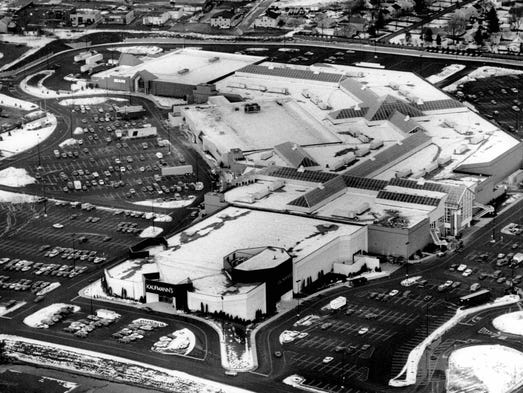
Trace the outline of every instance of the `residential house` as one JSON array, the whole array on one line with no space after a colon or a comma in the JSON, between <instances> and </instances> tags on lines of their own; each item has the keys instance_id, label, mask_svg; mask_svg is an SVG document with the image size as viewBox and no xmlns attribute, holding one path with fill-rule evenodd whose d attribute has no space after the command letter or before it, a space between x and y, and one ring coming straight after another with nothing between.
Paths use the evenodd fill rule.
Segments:
<instances>
[{"instance_id":1,"label":"residential house","mask_svg":"<svg viewBox=\"0 0 523 393\"><path fill-rule=\"evenodd\" d=\"M12 23L12 18L6 16L1 19L0 20L0 33L5 33L9 32L10 26L13 22Z\"/></svg>"},{"instance_id":2,"label":"residential house","mask_svg":"<svg viewBox=\"0 0 523 393\"><path fill-rule=\"evenodd\" d=\"M230 10L224 10L213 15L210 19L210 23L211 27L214 27L222 29L227 29L231 27L231 22L234 15L234 11Z\"/></svg>"},{"instance_id":3,"label":"residential house","mask_svg":"<svg viewBox=\"0 0 523 393\"><path fill-rule=\"evenodd\" d=\"M271 10L267 10L264 14L255 19L253 26L256 28L274 28L278 27L278 23L280 16L280 14Z\"/></svg>"},{"instance_id":4,"label":"residential house","mask_svg":"<svg viewBox=\"0 0 523 393\"><path fill-rule=\"evenodd\" d=\"M184 10L182 11L189 12L194 12L201 11L206 5L208 0L171 0L170 2L172 6L179 7Z\"/></svg>"}]
</instances>

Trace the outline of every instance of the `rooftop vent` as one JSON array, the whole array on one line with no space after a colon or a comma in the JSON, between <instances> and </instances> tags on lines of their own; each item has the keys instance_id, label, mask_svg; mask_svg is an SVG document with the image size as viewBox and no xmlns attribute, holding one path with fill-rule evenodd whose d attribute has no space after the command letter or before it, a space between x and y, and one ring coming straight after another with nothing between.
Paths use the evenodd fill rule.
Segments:
<instances>
[{"instance_id":1,"label":"rooftop vent","mask_svg":"<svg viewBox=\"0 0 523 393\"><path fill-rule=\"evenodd\" d=\"M190 70L187 68L185 68L180 70L179 69L178 74L182 75L188 73Z\"/></svg>"},{"instance_id":2,"label":"rooftop vent","mask_svg":"<svg viewBox=\"0 0 523 393\"><path fill-rule=\"evenodd\" d=\"M208 62L211 63L218 62L220 59L220 57L216 56L215 57L209 58Z\"/></svg>"}]
</instances>

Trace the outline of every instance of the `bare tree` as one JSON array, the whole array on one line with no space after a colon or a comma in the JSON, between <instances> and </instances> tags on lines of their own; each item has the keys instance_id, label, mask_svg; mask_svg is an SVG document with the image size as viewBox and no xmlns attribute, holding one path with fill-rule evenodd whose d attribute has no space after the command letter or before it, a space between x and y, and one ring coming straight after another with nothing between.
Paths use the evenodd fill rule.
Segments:
<instances>
[{"instance_id":1,"label":"bare tree","mask_svg":"<svg viewBox=\"0 0 523 393\"><path fill-rule=\"evenodd\" d=\"M456 37L461 34L465 32L466 24L466 20L464 16L461 12L457 11L451 14L449 20L447 24L447 34L452 38L454 43L456 42Z\"/></svg>"}]
</instances>

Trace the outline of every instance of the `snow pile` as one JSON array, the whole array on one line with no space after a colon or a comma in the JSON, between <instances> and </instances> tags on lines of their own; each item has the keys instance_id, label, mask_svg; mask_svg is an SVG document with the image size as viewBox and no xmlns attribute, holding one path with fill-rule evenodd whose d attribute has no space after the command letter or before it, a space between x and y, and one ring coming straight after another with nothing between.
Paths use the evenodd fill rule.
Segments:
<instances>
[{"instance_id":1,"label":"snow pile","mask_svg":"<svg viewBox=\"0 0 523 393\"><path fill-rule=\"evenodd\" d=\"M0 184L2 185L14 187L21 187L26 185L35 183L36 179L30 176L24 168L19 168L9 167L0 171Z\"/></svg>"},{"instance_id":2,"label":"snow pile","mask_svg":"<svg viewBox=\"0 0 523 393\"><path fill-rule=\"evenodd\" d=\"M447 371L447 393L469 392L482 393L504 393L512 391L512 389L523 383L523 354L515 349L499 345L480 345L462 348L453 352L449 358L449 367Z\"/></svg>"},{"instance_id":3,"label":"snow pile","mask_svg":"<svg viewBox=\"0 0 523 393\"><path fill-rule=\"evenodd\" d=\"M164 354L169 354L167 355L176 354L187 355L194 349L196 340L193 332L186 328L178 330L167 336L161 336L157 342L153 344L152 350Z\"/></svg>"},{"instance_id":4,"label":"snow pile","mask_svg":"<svg viewBox=\"0 0 523 393\"><path fill-rule=\"evenodd\" d=\"M32 148L43 141L52 134L55 129L57 124L57 120L55 116L51 114L48 114L45 120L46 124L44 127L36 130L30 130L27 123L21 128L10 131L1 135L3 139L0 143L0 150L4 157L9 157Z\"/></svg>"},{"instance_id":5,"label":"snow pile","mask_svg":"<svg viewBox=\"0 0 523 393\"><path fill-rule=\"evenodd\" d=\"M99 96L95 97L91 97L71 99L66 99L59 101L59 104L63 106L84 105L99 105L109 101L127 102L127 99L111 97L102 97Z\"/></svg>"},{"instance_id":6,"label":"snow pile","mask_svg":"<svg viewBox=\"0 0 523 393\"><path fill-rule=\"evenodd\" d=\"M466 65L460 64L452 64L450 65L445 67L437 74L432 75L426 78L428 82L434 84L439 82L464 69Z\"/></svg>"},{"instance_id":7,"label":"snow pile","mask_svg":"<svg viewBox=\"0 0 523 393\"><path fill-rule=\"evenodd\" d=\"M499 316L492 321L493 326L497 329L503 332L518 335L523 335L523 311L518 311Z\"/></svg>"},{"instance_id":8,"label":"snow pile","mask_svg":"<svg viewBox=\"0 0 523 393\"><path fill-rule=\"evenodd\" d=\"M99 309L97 310L96 311L96 315L101 318L109 320L114 321L120 318L122 316L121 315L111 310L103 309Z\"/></svg>"},{"instance_id":9,"label":"snow pile","mask_svg":"<svg viewBox=\"0 0 523 393\"><path fill-rule=\"evenodd\" d=\"M226 344L225 352L227 357L226 362L229 368L233 370L240 371L244 371L251 370L254 366L254 361L252 352L250 348L246 345L245 350L239 353L232 347Z\"/></svg>"},{"instance_id":10,"label":"snow pile","mask_svg":"<svg viewBox=\"0 0 523 393\"><path fill-rule=\"evenodd\" d=\"M522 74L523 71L513 69L497 67L487 66L483 66L473 71L456 82L442 89L445 91L452 92L457 90L457 86L461 84L479 79L491 77Z\"/></svg>"},{"instance_id":11,"label":"snow pile","mask_svg":"<svg viewBox=\"0 0 523 393\"><path fill-rule=\"evenodd\" d=\"M35 328L48 328L46 321L51 320L54 316L67 309L71 310L73 312L78 312L81 307L60 303L56 303L49 306L43 308L39 310L25 318L23 322L28 326Z\"/></svg>"},{"instance_id":12,"label":"snow pile","mask_svg":"<svg viewBox=\"0 0 523 393\"><path fill-rule=\"evenodd\" d=\"M13 97L8 96L4 94L0 94L0 106L4 106L14 108L19 108L23 110L33 110L38 108L39 107L35 104L31 103L27 101L20 100Z\"/></svg>"},{"instance_id":13,"label":"snow pile","mask_svg":"<svg viewBox=\"0 0 523 393\"><path fill-rule=\"evenodd\" d=\"M157 390L190 393L248 393L249 391L220 383L211 381L182 372L170 369L163 368L123 358L61 345L10 335L0 335L0 340L6 342L6 352L8 357L25 362L82 373L127 384L140 385Z\"/></svg>"},{"instance_id":14,"label":"snow pile","mask_svg":"<svg viewBox=\"0 0 523 393\"><path fill-rule=\"evenodd\" d=\"M159 214L150 212L146 212L144 216L144 217L146 220L150 220L154 218L154 222L170 222L172 221L172 217L168 215L163 214Z\"/></svg>"},{"instance_id":15,"label":"snow pile","mask_svg":"<svg viewBox=\"0 0 523 393\"><path fill-rule=\"evenodd\" d=\"M28 203L33 202L38 198L35 196L23 194L20 194L12 192L0 190L0 203Z\"/></svg>"},{"instance_id":16,"label":"snow pile","mask_svg":"<svg viewBox=\"0 0 523 393\"><path fill-rule=\"evenodd\" d=\"M163 229L159 227L156 227L150 226L146 228L139 234L139 237L144 238L148 238L155 237L162 233L163 231Z\"/></svg>"},{"instance_id":17,"label":"snow pile","mask_svg":"<svg viewBox=\"0 0 523 393\"><path fill-rule=\"evenodd\" d=\"M154 208L162 208L171 209L180 208L188 206L192 204L196 198L195 196L190 196L186 199L180 200L169 200L157 199L132 202L137 205L146 206L150 206Z\"/></svg>"},{"instance_id":18,"label":"snow pile","mask_svg":"<svg viewBox=\"0 0 523 393\"><path fill-rule=\"evenodd\" d=\"M136 55L155 55L160 53L163 52L163 49L157 46L130 46L128 47L109 48L108 50L115 51L117 51L121 53L126 53Z\"/></svg>"},{"instance_id":19,"label":"snow pile","mask_svg":"<svg viewBox=\"0 0 523 393\"><path fill-rule=\"evenodd\" d=\"M77 144L79 142L76 139L72 138L68 138L59 144L59 147L62 148L66 146L72 146Z\"/></svg>"}]
</instances>

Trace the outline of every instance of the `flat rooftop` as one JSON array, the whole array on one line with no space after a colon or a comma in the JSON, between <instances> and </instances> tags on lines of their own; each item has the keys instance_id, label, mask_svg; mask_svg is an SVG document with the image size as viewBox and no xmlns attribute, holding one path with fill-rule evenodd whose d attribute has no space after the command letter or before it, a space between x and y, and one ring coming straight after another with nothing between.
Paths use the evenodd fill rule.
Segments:
<instances>
[{"instance_id":1,"label":"flat rooftop","mask_svg":"<svg viewBox=\"0 0 523 393\"><path fill-rule=\"evenodd\" d=\"M144 63L134 66L127 66L123 65L92 75L97 78L118 77L131 77L140 71L148 71L162 81L193 85L209 82L225 76L243 67L263 60L265 57L232 54L228 53L205 51L192 48L185 48L172 51L155 58L146 58Z\"/></svg>"},{"instance_id":2,"label":"flat rooftop","mask_svg":"<svg viewBox=\"0 0 523 393\"><path fill-rule=\"evenodd\" d=\"M223 152L233 148L238 148L244 151L252 151L270 149L279 144L287 142L295 143L300 146L340 142L339 138L306 112L293 100L289 98L284 98L277 100L260 100L255 102L260 106L260 112L246 113L244 109L245 103L222 103L218 105L205 107L197 106L185 110L185 116L191 124L193 131L200 132Z\"/></svg>"},{"instance_id":3,"label":"flat rooftop","mask_svg":"<svg viewBox=\"0 0 523 393\"><path fill-rule=\"evenodd\" d=\"M198 291L219 295L227 291L231 284L223 273L223 257L238 249L272 246L285 249L298 260L310 254L340 236L350 235L363 228L359 226L344 224L335 224L322 220L283 214L251 210L235 207L229 207L216 214L179 233L168 239L169 248L154 255L162 281L172 283L185 282L189 277ZM250 291L255 285L243 285L236 288L240 291Z\"/></svg>"}]
</instances>

